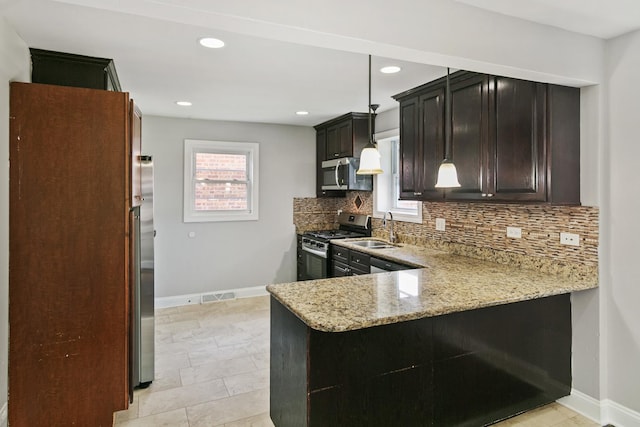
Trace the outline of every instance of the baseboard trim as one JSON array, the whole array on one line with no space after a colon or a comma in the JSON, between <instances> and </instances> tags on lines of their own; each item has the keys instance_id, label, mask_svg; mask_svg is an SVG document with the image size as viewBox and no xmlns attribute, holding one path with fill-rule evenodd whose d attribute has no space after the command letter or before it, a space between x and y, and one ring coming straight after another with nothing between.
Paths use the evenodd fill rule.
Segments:
<instances>
[{"instance_id":1,"label":"baseboard trim","mask_svg":"<svg viewBox=\"0 0 640 427\"><path fill-rule=\"evenodd\" d=\"M607 399L602 402L602 414L606 424L611 424L617 427L640 427L640 412L634 411L611 400Z\"/></svg>"},{"instance_id":2,"label":"baseboard trim","mask_svg":"<svg viewBox=\"0 0 640 427\"><path fill-rule=\"evenodd\" d=\"M556 402L598 423L601 423L601 402L594 398L577 390L572 389L571 394L558 400Z\"/></svg>"},{"instance_id":3,"label":"baseboard trim","mask_svg":"<svg viewBox=\"0 0 640 427\"><path fill-rule=\"evenodd\" d=\"M255 287L241 288L221 290L217 290L208 292L191 294L180 295L165 297L159 297L155 298L155 308L166 308L186 305L199 304L201 303L202 295L213 293L226 293L231 292L235 293L236 298L243 298L268 295L266 290L266 286L257 286Z\"/></svg>"},{"instance_id":4,"label":"baseboard trim","mask_svg":"<svg viewBox=\"0 0 640 427\"><path fill-rule=\"evenodd\" d=\"M7 411L8 409L7 402L5 401L0 409L0 426L6 426L7 424Z\"/></svg>"},{"instance_id":5,"label":"baseboard trim","mask_svg":"<svg viewBox=\"0 0 640 427\"><path fill-rule=\"evenodd\" d=\"M607 399L600 401L588 395L573 389L570 395L556 401L561 405L565 406L602 425L612 424L617 427L640 427L640 413L630 409L611 400Z\"/></svg>"}]
</instances>

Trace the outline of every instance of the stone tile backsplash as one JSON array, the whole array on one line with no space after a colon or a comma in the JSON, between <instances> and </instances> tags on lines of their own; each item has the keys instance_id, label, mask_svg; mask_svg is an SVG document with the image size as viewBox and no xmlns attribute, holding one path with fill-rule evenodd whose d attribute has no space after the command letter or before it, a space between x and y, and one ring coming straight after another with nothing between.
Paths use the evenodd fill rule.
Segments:
<instances>
[{"instance_id":1,"label":"stone tile backsplash","mask_svg":"<svg viewBox=\"0 0 640 427\"><path fill-rule=\"evenodd\" d=\"M440 249L453 253L502 263L515 264L567 275L589 276L596 275L598 266L599 212L598 207L578 206L555 206L539 204L511 204L444 202L423 202L423 224L395 221L394 228L400 242ZM351 213L371 214L373 210L372 192L348 192L347 197L334 199L294 198L294 223L299 232L322 229L334 228L338 209ZM560 232L568 232L580 235L579 247L560 245ZM374 236L386 239L389 235L382 227L382 220L373 218L372 231ZM507 226L521 228L523 238L517 239L505 237ZM447 231L435 231L435 218L445 218ZM359 210L354 202L358 195L363 202Z\"/></svg>"}]
</instances>

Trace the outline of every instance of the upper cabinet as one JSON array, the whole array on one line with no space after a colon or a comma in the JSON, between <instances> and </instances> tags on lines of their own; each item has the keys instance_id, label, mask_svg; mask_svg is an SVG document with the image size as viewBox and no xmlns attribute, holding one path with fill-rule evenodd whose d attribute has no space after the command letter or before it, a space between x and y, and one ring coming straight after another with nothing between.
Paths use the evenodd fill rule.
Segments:
<instances>
[{"instance_id":1,"label":"upper cabinet","mask_svg":"<svg viewBox=\"0 0 640 427\"><path fill-rule=\"evenodd\" d=\"M317 132L326 131L325 150L325 157L321 160L328 160L345 157L358 157L363 148L367 145L369 139L368 130L368 114L352 112L315 126ZM374 132L372 119L372 132Z\"/></svg>"},{"instance_id":2,"label":"upper cabinet","mask_svg":"<svg viewBox=\"0 0 640 427\"><path fill-rule=\"evenodd\" d=\"M317 172L316 189L317 197L344 197L346 193L340 190L321 190L322 174L322 161L336 159L346 157L359 157L361 151L367 144L369 140L368 125L368 113L361 113L351 112L323 123L313 126L316 130L316 142L317 146L316 155L316 168ZM375 114L372 114L372 132L374 132Z\"/></svg>"},{"instance_id":3,"label":"upper cabinet","mask_svg":"<svg viewBox=\"0 0 640 427\"><path fill-rule=\"evenodd\" d=\"M32 83L39 83L107 90L120 92L121 88L113 60L111 59L93 57L31 48L32 74Z\"/></svg>"},{"instance_id":4,"label":"upper cabinet","mask_svg":"<svg viewBox=\"0 0 640 427\"><path fill-rule=\"evenodd\" d=\"M579 150L580 94L579 89L462 71L450 75L452 120L447 124L444 115L444 89L447 81L443 78L395 96L400 104L400 137L402 161L401 198L421 200L470 200L516 202L545 202L559 204L579 204ZM443 191L434 189L438 167L444 152L444 126L451 126L451 151L461 187Z\"/></svg>"},{"instance_id":5,"label":"upper cabinet","mask_svg":"<svg viewBox=\"0 0 640 427\"><path fill-rule=\"evenodd\" d=\"M424 93L413 96L400 103L400 129L401 151L400 161L401 179L400 197L404 199L436 200L442 198L442 192L436 189L435 186L438 168L444 153L444 88L435 88Z\"/></svg>"}]
</instances>

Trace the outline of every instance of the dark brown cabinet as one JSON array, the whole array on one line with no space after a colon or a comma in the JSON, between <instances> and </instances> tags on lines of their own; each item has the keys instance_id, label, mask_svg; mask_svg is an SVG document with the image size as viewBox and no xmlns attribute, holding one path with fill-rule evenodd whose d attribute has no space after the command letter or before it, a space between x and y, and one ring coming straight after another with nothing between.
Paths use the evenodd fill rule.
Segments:
<instances>
[{"instance_id":1,"label":"dark brown cabinet","mask_svg":"<svg viewBox=\"0 0 640 427\"><path fill-rule=\"evenodd\" d=\"M554 401L571 393L571 303L569 293L531 300L341 332L325 332L309 327L277 299L271 296L270 397L270 416L276 426L283 427L344 426L485 426ZM410 304L410 299L399 298L399 305ZM375 298L383 298L375 293L371 297L375 308Z\"/></svg>"},{"instance_id":2,"label":"dark brown cabinet","mask_svg":"<svg viewBox=\"0 0 640 427\"><path fill-rule=\"evenodd\" d=\"M411 98L401 104L401 117L400 136L402 143L400 162L401 162L401 179L400 198L407 199L435 200L442 198L442 192L435 189L437 173L440 162L443 157L444 141L444 89L438 88Z\"/></svg>"},{"instance_id":3,"label":"dark brown cabinet","mask_svg":"<svg viewBox=\"0 0 640 427\"><path fill-rule=\"evenodd\" d=\"M579 89L462 71L451 75L452 124L444 123L444 78L394 96L400 102L400 131L402 164L401 193L402 199L429 200L444 199L448 200L522 202L544 202L560 204L579 204L579 150L580 94ZM438 167L444 152L444 130L445 125L451 125L451 150L461 187L444 191L434 189Z\"/></svg>"},{"instance_id":4,"label":"dark brown cabinet","mask_svg":"<svg viewBox=\"0 0 640 427\"><path fill-rule=\"evenodd\" d=\"M370 273L370 255L358 251L354 251L337 245L331 245L331 267L332 277L340 277L357 275L368 274Z\"/></svg>"},{"instance_id":5,"label":"dark brown cabinet","mask_svg":"<svg viewBox=\"0 0 640 427\"><path fill-rule=\"evenodd\" d=\"M355 275L370 274L370 256L367 254L361 252L350 250L349 257L349 264L351 271L351 275Z\"/></svg>"},{"instance_id":6,"label":"dark brown cabinet","mask_svg":"<svg viewBox=\"0 0 640 427\"><path fill-rule=\"evenodd\" d=\"M352 140L353 134L353 125L352 120L345 120L327 128L327 134L325 160L328 160L332 158L353 157L353 144Z\"/></svg>"},{"instance_id":7,"label":"dark brown cabinet","mask_svg":"<svg viewBox=\"0 0 640 427\"><path fill-rule=\"evenodd\" d=\"M130 271L131 145L129 98L127 93L41 84L11 83L10 110L10 126L9 333L9 384L8 417L10 426L73 425L112 425L114 411L126 409L128 400L129 275Z\"/></svg>"},{"instance_id":8,"label":"dark brown cabinet","mask_svg":"<svg viewBox=\"0 0 640 427\"><path fill-rule=\"evenodd\" d=\"M50 84L116 91L122 91L114 64L112 59L92 57L67 53L44 50L31 48L32 74L32 83Z\"/></svg>"},{"instance_id":9,"label":"dark brown cabinet","mask_svg":"<svg viewBox=\"0 0 640 427\"><path fill-rule=\"evenodd\" d=\"M488 192L486 187L488 164L490 156L489 151L489 75L472 75L468 78L455 80L451 85L451 152L458 174L458 179L462 187L450 190L446 197L452 199L482 199Z\"/></svg>"},{"instance_id":10,"label":"dark brown cabinet","mask_svg":"<svg viewBox=\"0 0 640 427\"><path fill-rule=\"evenodd\" d=\"M302 246L302 235L297 235L297 281L300 281L305 280L303 273L304 268L304 264Z\"/></svg>"},{"instance_id":11,"label":"dark brown cabinet","mask_svg":"<svg viewBox=\"0 0 640 427\"><path fill-rule=\"evenodd\" d=\"M545 201L545 110L547 85L540 83L501 77L496 77L492 82L495 99L495 115L492 120L495 124L495 137L491 139L490 153L495 165L487 165L491 174L487 174L486 193L491 194L495 200Z\"/></svg>"},{"instance_id":12,"label":"dark brown cabinet","mask_svg":"<svg viewBox=\"0 0 640 427\"><path fill-rule=\"evenodd\" d=\"M359 157L361 151L367 144L369 140L368 125L368 113L361 113L351 112L315 126L316 132L316 191L317 197L344 197L347 192L339 190L321 190L322 174L322 161L346 157ZM372 116L372 132L374 131L375 117L375 113Z\"/></svg>"}]
</instances>

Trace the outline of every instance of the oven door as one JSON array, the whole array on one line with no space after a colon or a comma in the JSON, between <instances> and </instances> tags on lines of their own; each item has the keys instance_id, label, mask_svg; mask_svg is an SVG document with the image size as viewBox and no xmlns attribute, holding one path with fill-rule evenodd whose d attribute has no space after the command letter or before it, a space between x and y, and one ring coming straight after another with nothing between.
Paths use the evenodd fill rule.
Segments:
<instances>
[{"instance_id":1,"label":"oven door","mask_svg":"<svg viewBox=\"0 0 640 427\"><path fill-rule=\"evenodd\" d=\"M327 256L326 252L305 247L302 247L302 280L311 280L327 278Z\"/></svg>"}]
</instances>

